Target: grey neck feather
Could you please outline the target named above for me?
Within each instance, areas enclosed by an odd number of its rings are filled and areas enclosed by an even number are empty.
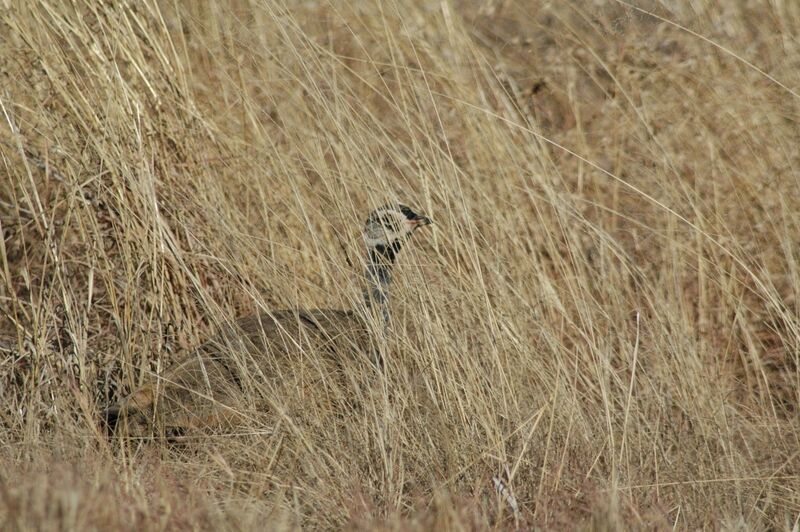
[[[392,269],[396,252],[400,250],[398,244],[389,247],[379,246],[371,248],[368,255],[368,263],[365,274],[367,283],[367,287],[364,293],[365,304],[368,310],[379,315],[383,322],[384,329],[388,326],[389,316],[389,288],[392,278]]]

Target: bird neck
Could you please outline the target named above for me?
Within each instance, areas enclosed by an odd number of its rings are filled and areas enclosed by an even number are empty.
[[[389,246],[379,245],[371,247],[368,254],[368,262],[365,275],[367,283],[367,287],[364,294],[364,298],[367,309],[375,313],[383,321],[384,327],[388,325],[389,317],[389,288],[392,278],[392,270],[396,256],[402,244],[398,241]]]

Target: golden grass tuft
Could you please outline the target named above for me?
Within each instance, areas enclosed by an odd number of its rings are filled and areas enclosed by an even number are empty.
[[[45,0],[0,8],[0,402],[0,529],[208,529],[291,528],[432,529],[533,528],[792,528],[800,515],[800,344],[798,246],[800,231],[800,63],[800,7],[793,2],[693,3],[427,2],[73,2]],[[349,307],[360,295],[361,225],[368,210],[389,198],[400,198],[436,219],[435,230],[418,237],[399,260],[393,303],[393,333],[385,372],[351,365],[344,383],[302,379],[263,392],[274,406],[229,434],[195,434],[179,447],[147,440],[107,441],[97,424],[102,408],[153,377],[231,318],[262,308]],[[518,520],[494,491],[492,477],[503,479],[520,506]]]

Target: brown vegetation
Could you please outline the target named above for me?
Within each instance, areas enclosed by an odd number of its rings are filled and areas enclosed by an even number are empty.
[[[800,323],[798,315],[800,220],[800,4],[792,2],[621,2],[256,2],[68,2],[46,0],[0,7],[0,437],[0,529],[208,529],[293,528],[478,529],[488,527],[787,528],[800,517]],[[106,439],[97,425],[101,409],[153,377],[232,318],[259,308],[350,307],[359,295],[363,255],[359,232],[365,213],[388,198],[404,199],[435,218],[437,226],[399,261],[386,370],[349,362],[338,379],[305,371],[265,390],[272,407],[262,410],[243,397],[244,423],[234,431],[190,434],[180,446],[149,439]],[[520,505],[518,520],[493,490],[492,476],[502,477]]]

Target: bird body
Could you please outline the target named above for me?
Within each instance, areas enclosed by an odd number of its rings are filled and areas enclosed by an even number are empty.
[[[104,421],[111,431],[123,420],[128,426],[159,426],[167,433],[181,433],[187,430],[235,424],[242,413],[241,403],[260,394],[253,384],[266,385],[272,381],[298,377],[299,366],[315,368],[310,373],[324,374],[320,366],[340,363],[343,358],[362,358],[376,362],[381,362],[379,344],[388,324],[389,314],[388,306],[392,267],[403,244],[417,228],[430,224],[430,220],[403,205],[391,205],[374,210],[367,219],[364,236],[368,254],[363,307],[351,310],[329,309],[292,309],[258,313],[238,319],[195,349],[185,358],[169,368],[153,383],[140,388],[104,412]]]

